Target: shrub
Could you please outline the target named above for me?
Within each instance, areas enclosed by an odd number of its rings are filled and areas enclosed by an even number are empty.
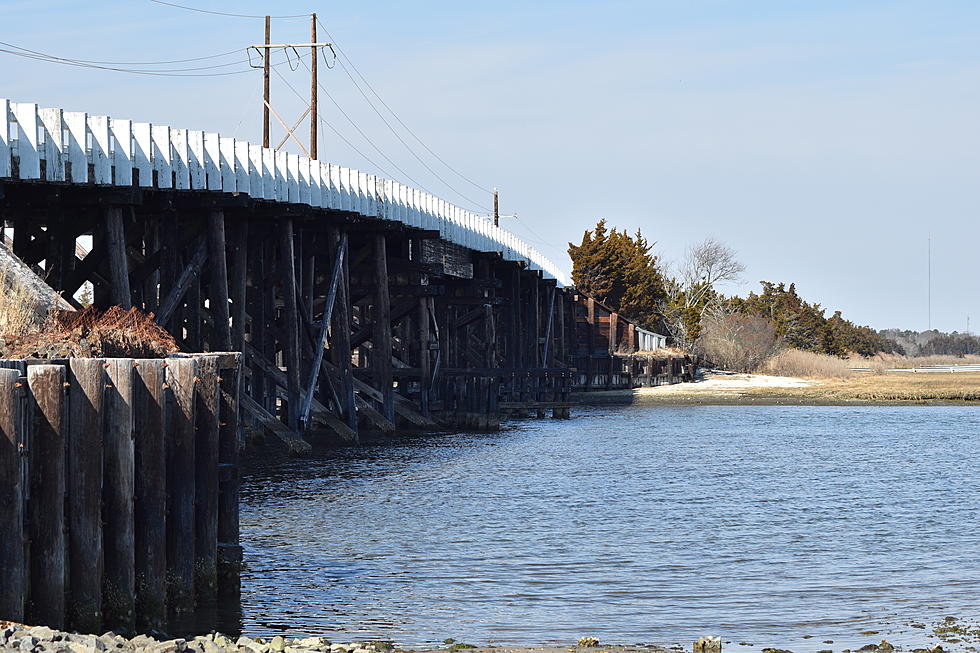
[[[742,372],[751,372],[756,370],[768,359],[778,352],[782,348],[781,340],[776,333],[776,327],[771,321],[759,316],[734,313],[722,313],[707,317],[701,343],[701,352],[705,358],[717,367],[728,370]]]

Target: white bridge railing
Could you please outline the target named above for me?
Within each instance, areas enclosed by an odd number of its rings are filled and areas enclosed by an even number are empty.
[[[342,166],[263,147],[218,134],[95,115],[0,99],[0,177],[80,184],[186,190],[203,190],[245,194],[254,198],[352,212],[430,230],[438,230],[443,239],[477,251],[498,252],[507,260],[520,261],[567,286],[565,275],[555,264],[510,232],[495,226],[491,221],[423,191],[396,182]]]

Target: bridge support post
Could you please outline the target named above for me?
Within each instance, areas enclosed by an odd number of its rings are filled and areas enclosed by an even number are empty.
[[[279,264],[282,283],[284,329],[284,361],[287,377],[287,423],[291,431],[298,434],[300,401],[299,402],[300,372],[299,347],[299,328],[296,275],[294,263],[295,259],[293,219],[287,218],[280,223],[280,260]]]
[[[218,209],[210,211],[208,218],[208,236],[210,279],[209,304],[213,321],[213,332],[214,341],[210,343],[212,351],[229,351],[232,347],[230,319],[228,279],[228,270],[226,252],[225,219],[224,211]]]
[[[392,350],[390,301],[387,262],[386,239],[384,233],[375,234],[375,297],[373,315],[372,365],[375,379],[375,384],[382,394],[382,411],[384,418],[394,424],[394,396],[392,372]]]
[[[126,248],[126,236],[122,208],[118,206],[112,206],[106,209],[105,218],[105,228],[111,286],[109,295],[113,304],[117,305],[125,310],[132,308],[132,297],[129,279],[129,269]]]
[[[348,255],[344,257],[332,321],[331,339],[329,344],[331,360],[339,375],[339,385],[338,390],[345,423],[356,433],[357,425],[352,364],[349,274],[350,247],[348,247]],[[334,261],[339,252],[340,232],[339,228],[332,228],[329,240],[331,257]]]

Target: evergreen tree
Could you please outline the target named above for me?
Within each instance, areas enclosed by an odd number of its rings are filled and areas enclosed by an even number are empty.
[[[661,323],[657,309],[658,303],[664,296],[664,283],[657,257],[651,253],[653,244],[647,241],[639,230],[632,237],[625,231],[614,229],[607,231],[605,219],[600,219],[594,230],[585,231],[580,245],[569,243],[568,252],[573,264],[572,279],[577,289],[637,323],[642,327],[656,330]]]

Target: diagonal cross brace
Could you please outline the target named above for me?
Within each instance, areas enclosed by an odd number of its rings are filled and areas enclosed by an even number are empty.
[[[324,348],[335,302],[340,278],[343,268],[343,263],[347,249],[348,237],[345,232],[341,237],[334,265],[321,323],[319,336],[315,345],[314,353],[315,359],[311,368],[310,378],[305,395],[299,417],[300,423],[304,425],[308,423],[313,396],[323,357]]]

